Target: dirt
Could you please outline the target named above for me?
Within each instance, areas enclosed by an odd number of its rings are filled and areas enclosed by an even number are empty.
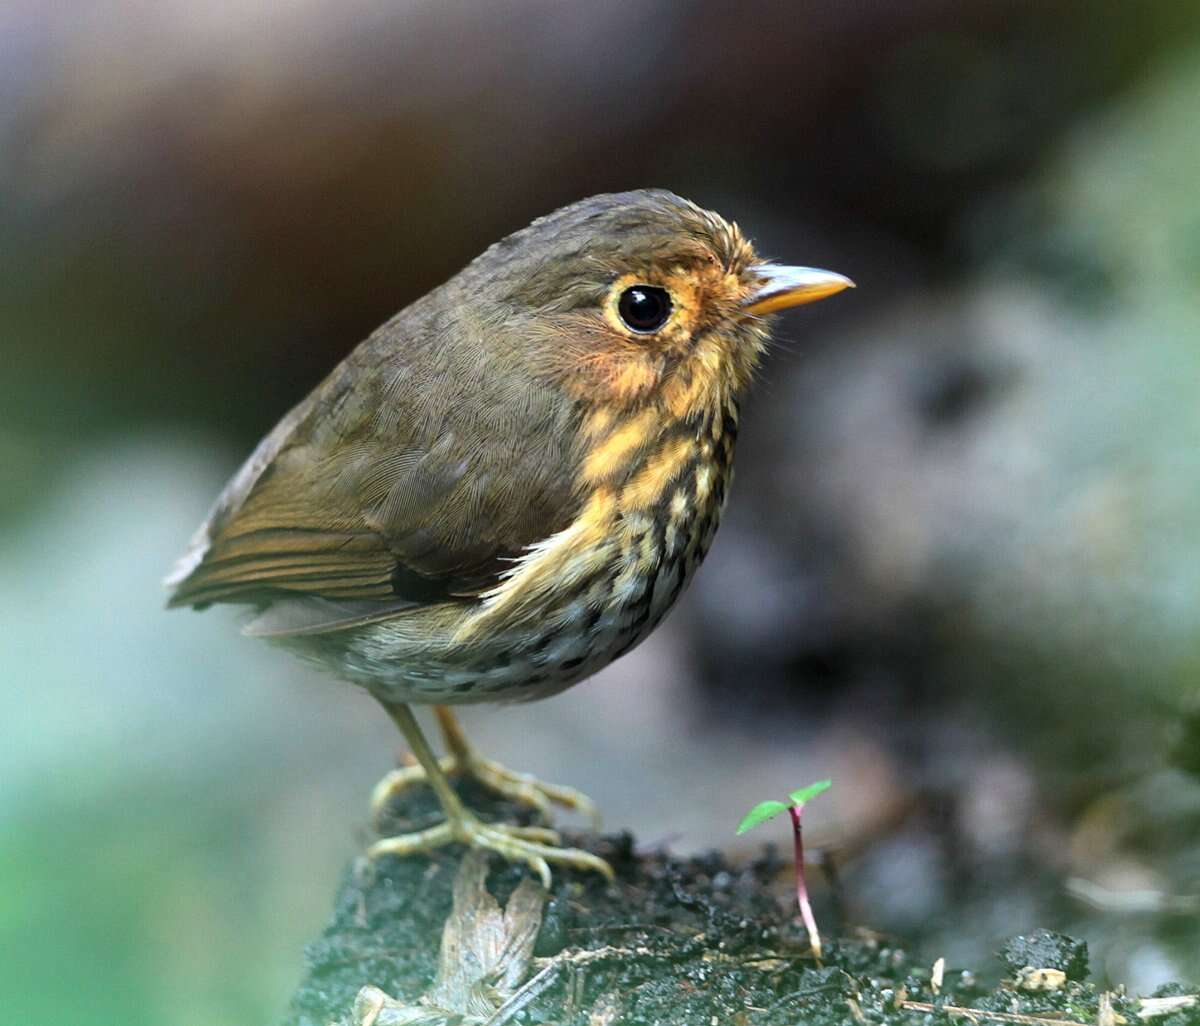
[[[417,1012],[351,1012],[362,987],[371,986],[413,1007],[432,988],[462,849],[456,846],[422,857],[354,863],[343,877],[331,923],[306,952],[306,972],[285,1019],[286,1026],[415,1022],[587,1026],[740,1026],[880,1024],[928,1024],[953,1021],[1043,1024],[1137,1022],[1145,1006],[1118,991],[1104,996],[1087,980],[1086,945],[1045,931],[1009,941],[994,964],[967,971],[915,963],[901,945],[863,931],[827,941],[821,965],[775,895],[785,865],[772,853],[746,865],[732,866],[719,854],[682,860],[661,852],[638,852],[628,834],[581,841],[611,861],[618,880],[611,886],[596,874],[555,869],[553,888],[541,909],[541,926],[518,990],[497,994],[487,1011],[416,1018]],[[527,872],[493,857],[485,886],[503,907]],[[413,795],[389,826],[399,831],[429,825],[434,810],[426,795]],[[1200,1025],[1200,1008],[1170,1006],[1150,1021],[1161,1026]],[[468,802],[487,813],[513,814],[467,788]]]

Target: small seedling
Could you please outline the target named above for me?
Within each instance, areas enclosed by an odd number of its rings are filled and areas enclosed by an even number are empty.
[[[812,950],[819,962],[822,956],[821,940],[809,900],[805,877],[801,825],[801,814],[805,804],[830,787],[832,781],[825,779],[790,793],[788,802],[769,800],[761,802],[749,811],[738,826],[736,833],[740,835],[785,811],[789,812],[793,827],[795,883],[800,916],[806,929]]]

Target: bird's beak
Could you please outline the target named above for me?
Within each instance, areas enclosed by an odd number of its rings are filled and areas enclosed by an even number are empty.
[[[746,312],[757,315],[766,314],[823,299],[854,286],[854,282],[842,275],[830,271],[807,267],[762,264],[752,268],[752,272],[762,284],[744,300],[743,307]]]

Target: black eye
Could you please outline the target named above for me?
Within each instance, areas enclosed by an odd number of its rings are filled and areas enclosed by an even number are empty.
[[[640,333],[651,333],[660,329],[670,317],[672,305],[669,293],[661,287],[645,285],[635,285],[624,290],[618,300],[618,312],[625,325],[631,330]]]

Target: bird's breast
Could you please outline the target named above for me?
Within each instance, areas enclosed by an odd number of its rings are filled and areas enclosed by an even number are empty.
[[[529,633],[531,650],[563,653],[567,671],[587,665],[589,673],[640,642],[671,608],[707,552],[717,528],[731,475],[737,421],[735,409],[727,411],[720,422],[676,423],[663,430],[647,445],[638,421],[615,424],[584,462],[584,475],[591,475],[590,490],[578,516],[567,528],[530,550],[500,585],[487,594],[477,614],[464,623],[458,639],[464,643],[488,635]]]

